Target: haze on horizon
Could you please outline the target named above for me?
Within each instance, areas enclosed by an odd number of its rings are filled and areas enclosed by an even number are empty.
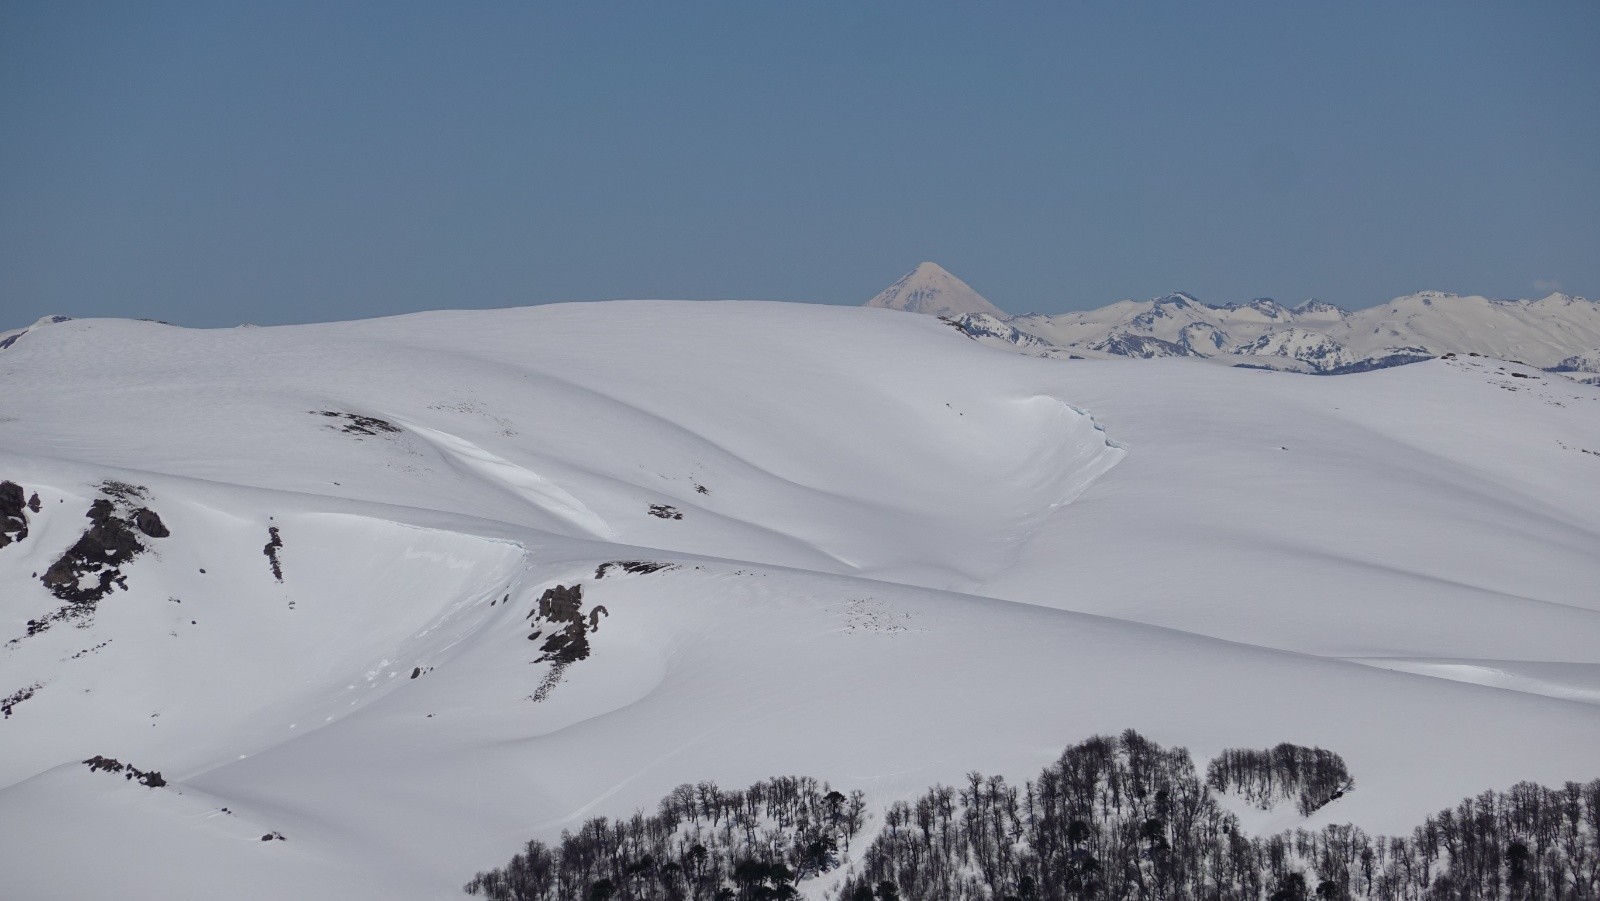
[[[1354,310],[1423,288],[1502,297],[1600,293],[1600,4],[1580,2],[1300,6],[1268,4],[986,7],[964,4],[435,5],[408,3],[13,3],[0,8],[0,329],[47,315],[150,317],[199,326],[347,319],[431,309],[632,297],[751,298],[861,304],[922,260],[936,260],[1009,312],[1058,312],[1183,290],[1213,304],[1270,295],[1290,304],[1315,296]]]

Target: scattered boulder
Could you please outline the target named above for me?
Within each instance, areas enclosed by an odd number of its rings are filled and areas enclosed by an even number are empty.
[[[676,508],[670,505],[660,504],[653,504],[649,506],[648,514],[662,519],[677,520],[683,520],[683,514]]]
[[[165,787],[168,783],[159,771],[144,771],[115,759],[97,755],[82,762],[95,772],[103,771],[123,774],[125,779],[138,782],[148,787],[155,788]]]
[[[41,683],[35,683],[0,699],[0,712],[4,719],[9,719],[15,707],[33,696],[37,691],[43,687]]]
[[[153,538],[162,538],[169,537],[171,533],[162,521],[159,515],[148,508],[139,508],[133,512],[132,519],[134,526],[142,533]]]

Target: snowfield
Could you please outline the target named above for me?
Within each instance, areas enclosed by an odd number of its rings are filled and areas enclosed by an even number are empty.
[[[0,864],[7,898],[445,899],[531,838],[549,839],[590,816],[629,816],[685,781],[741,785],[788,772],[867,792],[873,811],[974,770],[1027,779],[1071,742],[1130,727],[1205,760],[1224,749],[1316,744],[1344,755],[1356,790],[1313,814],[1241,812],[1254,830],[1350,821],[1374,832],[1406,832],[1424,815],[1486,789],[1600,777],[1600,390],[1519,364],[1465,356],[1333,378],[1159,360],[1061,360],[995,351],[937,319],[889,310],[771,303],[631,301],[408,316],[306,326],[196,330],[124,319],[41,322],[0,351],[0,477],[39,497],[22,538],[0,547],[0,698],[14,698],[0,724]],[[133,530],[142,546],[96,604],[66,602],[40,579],[95,524],[133,519],[153,510],[170,535]],[[538,662],[555,620],[538,614],[539,598],[553,586],[579,586],[588,657]],[[164,776],[161,788],[82,765],[97,754]],[[632,573],[616,561],[669,564]],[[820,898],[838,871],[806,887]]]

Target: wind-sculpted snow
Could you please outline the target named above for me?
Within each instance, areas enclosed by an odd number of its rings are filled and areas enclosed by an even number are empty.
[[[32,330],[0,355],[0,479],[23,488],[26,537],[0,548],[0,623],[17,642],[0,650],[0,865],[17,897],[120,897],[131,884],[155,898],[439,898],[522,847],[598,816],[625,818],[684,783],[749,784],[778,772],[806,773],[866,800],[865,848],[890,805],[975,769],[1024,779],[1074,741],[1127,727],[1202,754],[1289,744],[1338,749],[1361,787],[1303,819],[1284,809],[1239,814],[1255,832],[1346,821],[1390,832],[1491,786],[1595,778],[1600,562],[1600,391],[1509,363],[1464,357],[1336,380],[1152,361],[1066,361],[997,353],[935,319],[888,311],[754,303],[631,302],[430,314],[329,325],[197,331],[139,322],[76,319]],[[63,605],[39,578],[81,539],[106,484],[141,487],[114,515],[154,510],[167,537],[149,537],[90,616],[28,636],[26,623]],[[162,774],[159,790],[85,767],[95,756]],[[1472,666],[1498,668],[1506,679],[1463,678]]]
[[[501,484],[533,505],[577,529],[580,535],[605,539],[617,537],[611,527],[580,500],[535,472],[497,456],[463,438],[441,431],[411,424],[410,429],[434,444],[447,458],[491,483]]]

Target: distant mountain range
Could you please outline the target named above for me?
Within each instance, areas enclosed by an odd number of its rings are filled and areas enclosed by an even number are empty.
[[[1036,355],[1070,357],[1195,357],[1230,365],[1338,375],[1404,364],[1447,354],[1477,354],[1515,361],[1593,384],[1600,384],[1600,303],[1559,293],[1538,299],[1504,300],[1427,291],[1400,297],[1380,306],[1353,312],[1314,299],[1290,308],[1269,297],[1217,306],[1180,292],[1144,301],[1122,301],[1094,310],[1052,314],[1008,315],[939,265],[924,262],[866,305],[940,315],[982,343]]]

